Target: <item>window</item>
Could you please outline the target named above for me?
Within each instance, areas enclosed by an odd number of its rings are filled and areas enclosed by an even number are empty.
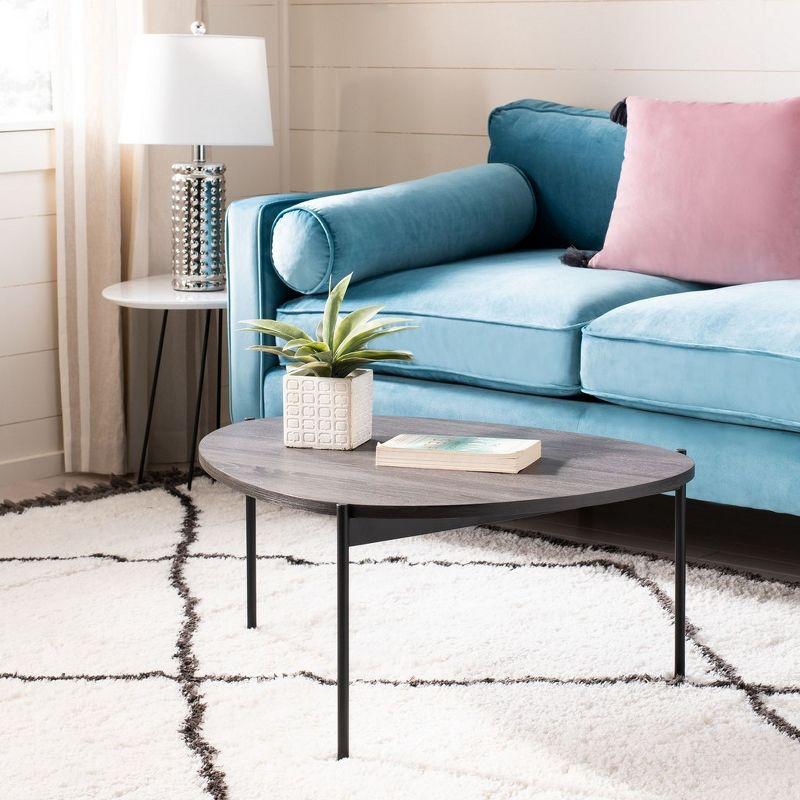
[[[6,126],[11,123],[29,123],[52,119],[52,92],[51,87],[49,13],[50,0],[0,0],[0,125]]]

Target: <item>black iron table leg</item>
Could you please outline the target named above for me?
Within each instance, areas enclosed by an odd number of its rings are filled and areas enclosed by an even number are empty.
[[[168,316],[168,310],[164,309],[163,314],[155,363],[154,372],[149,401],[146,422],[137,477],[137,484],[142,483],[146,459],[150,432],[159,375]]]
[[[338,736],[337,759],[349,758],[349,584],[349,572],[350,520],[349,505],[337,505],[337,706]]]
[[[206,313],[202,351],[200,366],[200,373],[197,396],[191,447],[189,457],[189,470],[187,488],[191,491],[195,464],[199,424],[203,393],[209,334],[211,315],[210,308]]]
[[[221,428],[221,390],[222,368],[222,359],[223,309],[217,310],[217,356],[216,365],[217,369],[216,380],[216,422],[215,429]]]
[[[290,506],[336,516],[336,666],[337,760],[349,758],[349,563],[350,548],[476,526],[504,526],[516,521],[600,502],[606,504],[675,491],[675,673],[678,682],[685,677],[686,511],[686,486],[695,474],[694,463],[684,455],[634,443],[560,432],[547,433],[552,463],[568,463],[576,452],[586,452],[584,485],[576,495],[576,478],[548,468],[546,485],[539,474],[522,472],[510,483],[505,476],[469,476],[463,479],[461,474],[412,476],[410,470],[402,492],[386,486],[381,476],[374,475],[374,448],[359,448],[344,456],[320,451],[291,451],[284,448],[283,419],[276,417],[255,421],[251,419],[210,433],[201,446],[201,461],[217,479],[246,496],[248,626],[255,626],[256,579],[255,506],[253,495],[269,500],[286,500]],[[440,433],[515,436],[523,429],[462,422],[384,418],[376,418],[376,436],[391,436],[400,430],[429,431],[434,425]],[[267,468],[253,468],[254,444]],[[298,469],[308,480],[297,486]],[[341,502],[331,502],[331,492],[336,492]]]
[[[686,572],[685,532],[686,518],[686,486],[684,485],[675,490],[675,628],[674,632],[675,636],[674,670],[676,680],[683,680],[685,676],[685,633],[686,621],[685,614]],[[686,450],[680,450],[684,455]]]
[[[252,497],[246,496],[245,501],[246,523],[246,580],[247,602],[247,628],[257,628],[256,606],[257,608],[256,573],[257,560],[256,553],[256,500]]]

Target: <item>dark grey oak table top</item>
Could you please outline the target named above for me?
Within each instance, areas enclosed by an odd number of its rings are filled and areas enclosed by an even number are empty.
[[[372,440],[353,451],[316,450],[284,447],[281,417],[236,423],[208,434],[199,446],[199,461],[210,476],[252,497],[327,514],[335,514],[337,504],[349,504],[355,513],[403,517],[417,516],[440,517],[508,511],[509,519],[517,513],[548,513],[642,497],[676,489],[694,477],[693,460],[677,452],[630,442],[580,434],[502,425],[418,418],[374,417]],[[375,466],[375,445],[400,433],[420,433],[541,439],[543,458],[516,475],[386,467]]]

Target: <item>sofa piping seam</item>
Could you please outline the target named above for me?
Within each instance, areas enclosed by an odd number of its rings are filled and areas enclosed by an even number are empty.
[[[541,395],[552,397],[560,397],[573,396],[581,393],[582,387],[580,383],[571,385],[538,383],[534,385],[515,384],[500,378],[494,378],[490,376],[470,374],[459,371],[453,371],[436,367],[426,367],[419,365],[409,364],[405,366],[390,366],[386,368],[397,370],[397,372],[384,372],[380,370],[375,374],[387,374],[401,377],[405,373],[414,374],[414,370],[427,370],[428,372],[451,376],[463,377],[468,379],[489,381],[499,385],[507,386],[514,389],[520,394],[535,395],[535,390],[561,390],[572,393],[568,395]],[[505,391],[501,389],[497,391]]]
[[[561,327],[550,327],[543,325],[489,321],[464,317],[448,316],[442,314],[395,310],[390,310],[393,315],[397,314],[410,317],[417,317],[484,324],[488,325],[529,330],[538,330],[556,333],[567,332],[580,329],[591,323],[594,319]],[[279,309],[278,314],[297,316],[320,313],[320,310],[307,310]],[[341,313],[347,313],[347,309],[343,307]]]
[[[314,294],[325,288],[326,279],[330,279],[333,269],[335,243],[333,235],[328,223],[320,212],[307,208],[298,208],[299,204],[283,210],[276,217],[271,227],[270,236],[270,251],[272,255],[272,243],[276,224],[286,215],[293,213],[307,213],[319,222],[325,234],[329,252],[326,270],[321,280],[312,290],[308,291],[300,288],[292,283],[274,268],[282,281],[290,288],[302,294]],[[272,261],[275,268],[275,260],[273,256]]]
[[[476,388],[490,389],[494,391],[512,391],[516,394],[553,399],[564,399],[579,396],[582,392],[582,386],[578,384],[565,385],[561,384],[538,384],[526,387],[522,384],[513,384],[501,379],[496,379],[490,376],[476,375],[446,370],[435,367],[424,367],[410,364],[406,366],[388,366],[387,369],[397,371],[389,372],[373,369],[374,375],[405,378],[406,380],[440,382],[435,378],[426,378],[416,376],[413,370],[418,369],[446,376],[454,376],[490,382],[509,387],[501,389],[473,384],[462,384]],[[550,390],[560,390],[562,394],[536,394],[535,390],[543,391]],[[275,368],[286,366],[281,361]]]
[[[584,336],[613,341],[647,344],[678,349],[690,349],[717,352],[725,352],[768,357],[793,361],[800,361],[800,356],[786,353],[771,352],[752,348],[742,348],[726,345],[713,345],[689,342],[674,342],[641,337],[619,336],[594,332],[587,328],[584,332]]]
[[[500,114],[520,110],[536,114],[544,114],[548,113],[561,114],[570,117],[580,117],[605,120],[611,122],[610,117],[607,112],[600,109],[581,108],[575,107],[543,108],[530,108],[523,104],[526,101],[517,101],[517,102],[504,105],[496,108],[490,113],[489,126],[494,117]],[[579,113],[572,113],[569,109],[574,109]]]
[[[256,224],[257,258],[257,299],[259,316],[263,315],[263,288],[262,271],[263,245],[262,241],[263,219],[266,207],[272,207],[271,203],[259,206]],[[259,351],[259,381],[262,386],[268,372],[266,355],[264,351]],[[259,391],[259,414],[263,419],[265,406],[263,391]],[[274,262],[272,258],[271,243],[271,227],[270,230],[270,242],[269,255],[271,264],[274,270]],[[261,336],[259,335],[259,343],[261,343]]]
[[[642,406],[651,406],[658,410],[669,409],[674,414],[676,410],[722,416],[727,416],[738,419],[751,420],[783,426],[782,428],[770,428],[777,430],[787,430],[795,433],[800,432],[800,422],[735,410],[675,403],[645,398],[639,398],[608,392],[594,390],[583,384],[583,392],[605,400],[640,404]]]

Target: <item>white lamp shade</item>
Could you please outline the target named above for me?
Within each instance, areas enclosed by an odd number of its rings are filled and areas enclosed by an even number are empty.
[[[125,143],[205,145],[273,145],[273,140],[265,42],[263,38],[207,35],[165,35],[149,34],[138,36],[132,46],[127,87],[122,110],[119,141]]]

